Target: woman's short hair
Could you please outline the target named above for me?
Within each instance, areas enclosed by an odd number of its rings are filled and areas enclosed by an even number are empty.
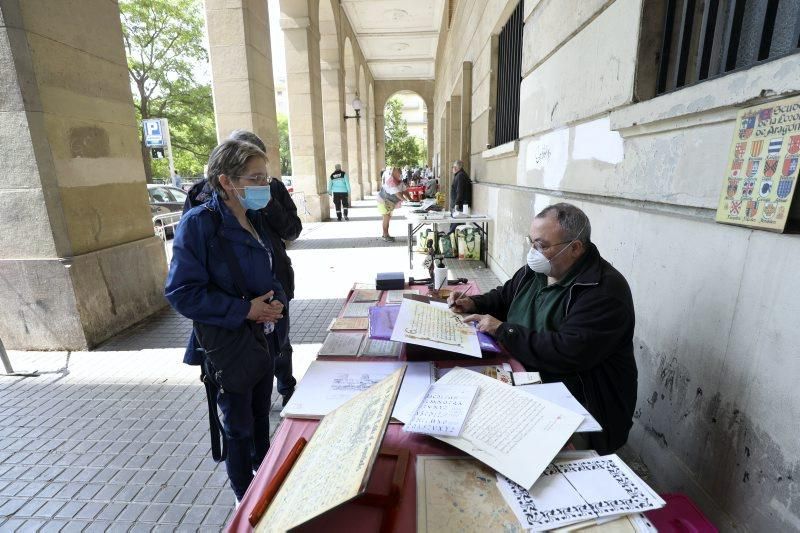
[[[232,131],[228,139],[243,141],[250,143],[256,146],[266,153],[266,147],[262,139],[252,132],[247,130],[239,129]]]
[[[584,245],[588,245],[591,241],[591,226],[587,216],[580,208],[568,203],[556,203],[545,208],[537,214],[535,218],[544,218],[549,216],[552,212],[564,233],[564,239],[581,241]]]
[[[219,175],[227,175],[232,181],[237,182],[247,166],[247,162],[250,157],[261,157],[265,162],[269,161],[266,155],[257,145],[240,140],[228,139],[213,149],[209,157],[208,163],[207,178],[212,187],[222,199],[227,199],[227,195],[221,185],[219,179]]]

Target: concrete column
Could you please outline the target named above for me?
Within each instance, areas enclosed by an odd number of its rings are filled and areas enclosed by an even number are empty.
[[[375,120],[376,128],[376,166],[377,170],[373,178],[376,185],[375,189],[380,191],[381,181],[377,171],[386,167],[385,156],[385,139],[384,135],[385,125],[385,120],[382,109],[380,112],[376,114]]]
[[[459,159],[463,161],[466,172],[471,175],[471,121],[472,99],[472,63],[466,60],[463,64],[461,94],[460,138],[461,148]]]
[[[281,25],[284,35],[286,57],[292,167],[295,190],[304,193],[310,220],[318,221],[328,219],[330,211],[327,190],[325,159],[324,126],[322,106],[319,34],[313,10],[310,17],[287,17],[287,7],[292,8],[306,4],[303,2],[287,2],[281,4],[282,10]]]
[[[347,138],[349,157],[349,163],[348,172],[350,177],[351,191],[351,198],[357,200],[363,199],[363,194],[364,188],[363,184],[362,163],[361,129],[359,124],[360,120],[358,122],[354,119],[347,119]]]
[[[79,350],[92,347],[166,305],[163,293],[166,263],[162,242],[154,236],[139,142],[139,128],[133,108],[117,3],[98,0],[51,2],[44,0],[0,0],[0,125],[0,167],[3,171],[0,187],[0,336],[8,349]],[[91,31],[87,31],[86,21],[91,21]]]
[[[234,129],[244,129],[252,131],[262,139],[267,147],[270,175],[280,176],[279,140],[278,136],[267,2],[260,0],[205,0],[216,126],[218,140],[223,141]]]
[[[370,109],[365,107],[365,108],[362,112],[360,131],[362,144],[361,149],[362,164],[361,168],[362,174],[363,195],[365,196],[371,194],[371,184],[370,179],[371,171],[369,163],[369,145],[370,141],[368,123],[369,123]]]
[[[323,67],[321,73],[321,85],[323,104],[323,111],[325,154],[325,165],[327,174],[332,172],[336,163],[341,164],[343,168],[348,168],[347,140],[344,117],[345,111],[343,104],[344,97],[343,84],[343,73],[338,63],[326,63],[323,59]]]

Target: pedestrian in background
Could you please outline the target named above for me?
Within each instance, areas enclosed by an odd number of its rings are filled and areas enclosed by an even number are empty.
[[[179,175],[177,170],[173,170],[173,174],[171,177],[171,182],[173,187],[181,189],[182,187],[182,180],[180,176]]]
[[[406,187],[402,179],[401,169],[393,166],[392,170],[388,169],[384,174],[382,187],[378,194],[377,203],[378,212],[382,215],[382,240],[389,242],[394,242],[395,238],[389,235],[389,226],[393,210],[400,205],[403,199],[410,200]]]
[[[344,216],[344,220],[349,221],[348,213],[349,205],[350,184],[348,175],[341,168],[341,164],[335,164],[335,171],[329,176],[328,194],[332,195],[338,221],[342,221],[342,213]]]

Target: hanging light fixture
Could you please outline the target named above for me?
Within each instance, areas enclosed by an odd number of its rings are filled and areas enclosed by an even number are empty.
[[[362,108],[362,103],[358,96],[356,95],[351,104],[352,107],[356,114],[352,116],[344,115],[344,119],[355,118],[358,122],[360,118],[360,111]]]

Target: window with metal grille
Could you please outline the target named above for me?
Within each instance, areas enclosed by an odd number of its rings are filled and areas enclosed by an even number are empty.
[[[517,139],[519,134],[520,85],[522,78],[521,73],[522,43],[524,22],[523,17],[524,2],[520,1],[499,34],[498,44],[495,114],[494,147]]]
[[[646,3],[644,14],[648,14],[647,3],[651,6],[650,13],[657,12],[663,17],[658,42],[659,48],[655,88],[655,95],[661,94],[784,56],[800,51],[800,0],[659,0],[659,6],[652,0]],[[643,31],[649,26],[644,20]]]

